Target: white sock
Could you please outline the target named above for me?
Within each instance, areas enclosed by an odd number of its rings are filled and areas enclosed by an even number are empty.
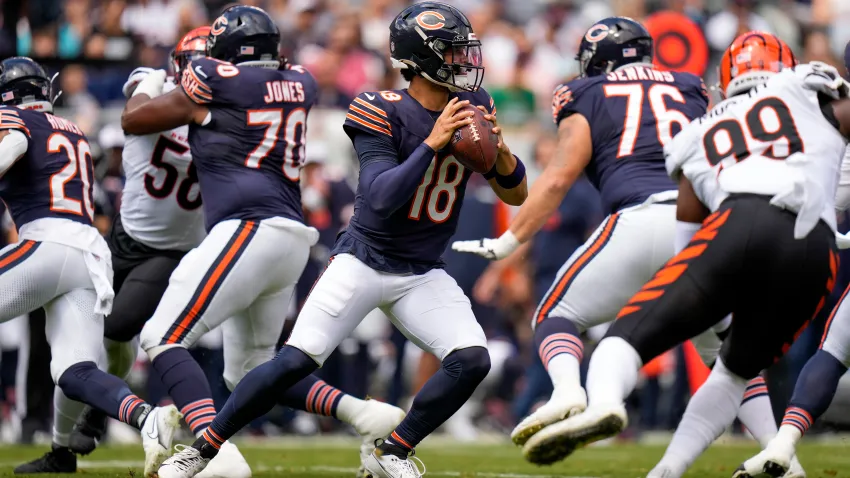
[[[802,437],[802,432],[797,427],[790,425],[785,424],[780,426],[775,439],[785,441],[796,447],[798,443]]]
[[[588,373],[587,384],[588,402],[590,407],[614,405],[621,405],[625,399],[635,388],[638,378],[639,371],[643,364],[636,350],[630,344],[620,337],[607,337],[601,341],[591,357]]]
[[[767,394],[767,389],[763,378],[759,377],[748,382],[745,396],[745,400],[750,393],[756,395],[742,403],[738,412],[738,417],[742,423],[758,442],[762,448],[766,447],[768,442],[777,434],[777,428],[769,396]]]
[[[72,400],[66,396],[59,387],[55,387],[54,398],[53,443],[60,446],[65,447],[69,446],[70,435],[78,419],[85,408],[85,404]]]
[[[336,412],[337,418],[341,421],[348,424],[352,424],[357,415],[362,411],[365,401],[356,398],[347,394],[343,394],[338,404]]]
[[[580,363],[577,357],[570,354],[563,353],[554,357],[549,361],[547,370],[554,388],[567,387],[567,389],[575,389],[581,387],[580,374]]]
[[[671,442],[657,468],[665,467],[671,470],[674,476],[681,476],[702,452],[734,421],[747,385],[746,380],[731,373],[719,358],[708,378],[689,402],[684,415],[678,426]]]

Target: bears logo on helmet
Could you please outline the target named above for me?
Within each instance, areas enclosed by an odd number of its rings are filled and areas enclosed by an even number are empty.
[[[769,77],[785,68],[795,66],[797,61],[790,47],[773,34],[759,31],[751,31],[737,37],[723,54],[718,68],[719,72],[719,89],[727,97],[741,93],[748,90],[757,84],[765,82]]]
[[[416,21],[418,25],[427,30],[436,30],[444,27],[446,18],[438,12],[434,11],[426,11],[421,13],[416,17]],[[430,17],[433,17],[438,21],[431,23],[425,20]]]
[[[586,33],[585,38],[588,42],[594,43],[602,40],[608,36],[610,30],[608,26],[604,24],[598,24],[591,27]]]
[[[280,38],[280,33],[273,19],[263,10],[256,7],[241,5],[236,5],[226,9],[213,23],[207,43],[207,55],[213,58],[239,65],[267,68],[276,68],[285,63],[285,59],[281,59],[279,50]]]
[[[213,35],[218,35],[223,34],[228,24],[228,21],[226,17],[222,15],[217,18],[213,23],[210,32]]]

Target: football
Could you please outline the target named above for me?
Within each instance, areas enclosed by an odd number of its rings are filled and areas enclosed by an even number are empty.
[[[484,112],[468,104],[459,111],[474,111],[473,122],[456,130],[448,145],[452,154],[463,166],[477,173],[485,173],[491,170],[496,160],[498,152],[498,136],[492,132],[493,124],[484,117]]]

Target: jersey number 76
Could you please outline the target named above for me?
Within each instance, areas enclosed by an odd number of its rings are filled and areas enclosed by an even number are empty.
[[[605,97],[626,97],[627,99],[623,131],[619,144],[617,158],[632,155],[640,132],[644,99],[644,86],[640,83],[632,83],[628,84],[605,84],[604,89]],[[663,147],[672,139],[672,124],[679,124],[680,130],[690,122],[689,118],[683,113],[674,109],[668,109],[665,102],[665,98],[669,98],[675,102],[685,104],[685,99],[679,89],[671,85],[663,84],[654,84],[647,89],[646,93],[653,115],[656,119],[657,139]]]

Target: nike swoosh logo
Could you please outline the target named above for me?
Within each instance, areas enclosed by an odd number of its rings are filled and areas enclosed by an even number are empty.
[[[365,94],[365,95],[370,101],[375,99],[376,97],[373,95],[366,93]]]
[[[158,438],[158,425],[156,419],[156,417],[152,417],[154,420],[152,430],[152,432],[147,432],[148,439],[149,438],[153,440],[157,440]]]
[[[200,65],[197,65],[194,69],[194,71],[205,78],[208,78],[208,75],[203,72]]]

